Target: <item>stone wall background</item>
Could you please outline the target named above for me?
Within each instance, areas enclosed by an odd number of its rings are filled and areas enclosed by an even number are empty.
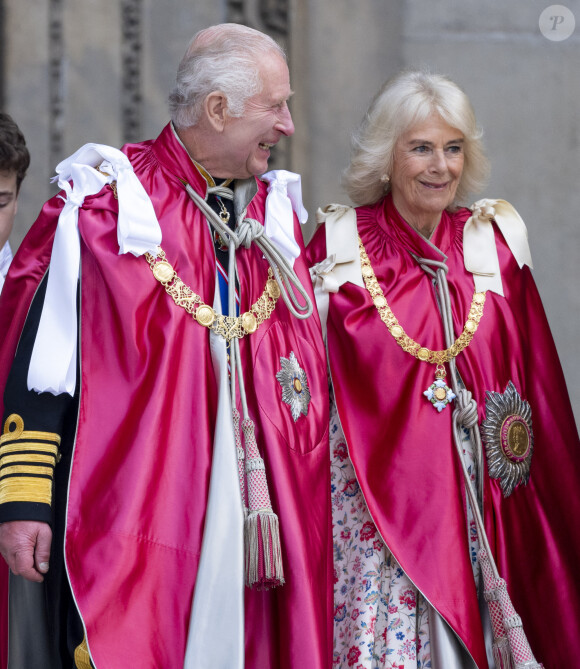
[[[339,176],[349,157],[349,137],[380,83],[403,67],[422,67],[451,76],[469,94],[485,132],[485,142],[492,165],[492,178],[484,196],[508,199],[518,208],[528,227],[536,278],[553,330],[577,416],[580,422],[580,359],[577,354],[580,305],[580,224],[580,189],[577,184],[580,167],[580,0],[565,0],[578,24],[569,38],[553,42],[540,32],[539,17],[550,4],[545,0],[323,0],[89,0],[0,0],[3,107],[15,117],[25,134],[34,161],[22,189],[17,226],[11,241],[16,249],[44,201],[54,192],[48,181],[57,162],[88,141],[115,144],[157,136],[167,119],[165,99],[173,83],[176,66],[191,36],[200,28],[226,20],[243,22],[271,33],[289,52],[292,84],[295,92],[291,105],[297,132],[279,149],[275,163],[303,173],[305,202],[313,222],[316,206],[332,201],[349,201],[339,188]],[[564,25],[554,25],[554,35]]]

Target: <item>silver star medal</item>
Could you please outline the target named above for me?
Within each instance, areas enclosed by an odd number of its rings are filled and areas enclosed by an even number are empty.
[[[527,484],[530,476],[530,467],[533,450],[533,438],[531,414],[531,408],[528,402],[522,399],[511,380],[503,394],[489,391],[486,394],[486,417],[481,426],[482,438],[485,444],[490,478],[499,479],[504,497],[508,497],[520,483]]]
[[[306,373],[300,366],[294,353],[291,352],[289,358],[280,357],[282,369],[275,375],[282,388],[282,400],[290,406],[292,417],[295,423],[302,414],[306,416],[308,412],[308,408],[311,398],[310,392],[308,386],[308,381]]]

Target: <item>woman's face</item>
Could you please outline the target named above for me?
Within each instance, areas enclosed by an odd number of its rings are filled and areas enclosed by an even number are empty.
[[[433,114],[424,121],[412,126],[400,137],[395,146],[391,179],[391,187],[394,203],[398,211],[408,223],[427,236],[431,234],[439,222],[441,214],[453,201],[462,175],[464,163],[464,155],[463,151],[464,137],[461,131],[448,125],[439,115]]]

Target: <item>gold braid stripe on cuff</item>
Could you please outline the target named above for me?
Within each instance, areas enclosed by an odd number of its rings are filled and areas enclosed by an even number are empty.
[[[237,317],[218,314],[213,308],[202,302],[201,297],[197,294],[179,278],[172,265],[167,261],[164,251],[160,248],[156,257],[146,252],[145,255],[155,278],[163,285],[169,296],[201,325],[212,330],[229,342],[232,338],[241,338],[248,334],[254,333],[263,322],[268,319],[274,310],[280,293],[280,288],[273,276],[272,269],[268,267],[268,278],[263,293],[248,311]]]
[[[74,661],[76,669],[92,669],[93,666],[90,659],[90,654],[89,654],[87,641],[85,636],[80,644],[75,648],[74,655]]]
[[[33,502],[51,504],[52,498],[52,483],[55,465],[59,458],[60,436],[55,433],[36,431],[25,431],[23,419],[18,414],[12,414],[6,420],[3,433],[0,437],[0,504],[11,502]]]

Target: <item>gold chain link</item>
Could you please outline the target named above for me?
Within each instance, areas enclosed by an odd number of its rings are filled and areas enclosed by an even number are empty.
[[[241,338],[256,331],[261,324],[271,316],[281,293],[278,284],[274,278],[271,267],[268,268],[268,279],[263,293],[248,311],[236,317],[219,314],[211,307],[203,302],[200,296],[193,292],[178,276],[171,264],[167,261],[165,253],[160,247],[157,256],[147,253],[145,255],[155,278],[161,283],[177,305],[184,309],[201,325],[210,329],[228,341],[234,338]],[[116,199],[118,198],[116,180],[109,184]],[[218,200],[223,212],[228,213],[222,202]],[[220,214],[226,224],[229,219],[229,213],[226,219]]]
[[[362,273],[366,288],[372,298],[382,320],[397,343],[405,352],[409,353],[421,361],[442,365],[455,357],[465,348],[469,345],[477,329],[482,316],[486,296],[486,292],[474,292],[470,310],[462,332],[451,347],[444,350],[434,351],[422,346],[407,335],[390,308],[383,292],[378,282],[362,241],[359,236],[359,248]]]
[[[275,308],[281,290],[273,276],[272,268],[268,267],[268,279],[263,293],[248,311],[237,317],[219,314],[211,307],[203,302],[201,298],[179,278],[172,265],[168,262],[164,251],[160,247],[156,257],[149,253],[145,253],[145,257],[148,262],[154,276],[164,287],[167,293],[174,301],[177,306],[181,307],[188,313],[201,325],[210,329],[228,341],[234,338],[241,338],[256,331],[261,324],[270,317]]]

